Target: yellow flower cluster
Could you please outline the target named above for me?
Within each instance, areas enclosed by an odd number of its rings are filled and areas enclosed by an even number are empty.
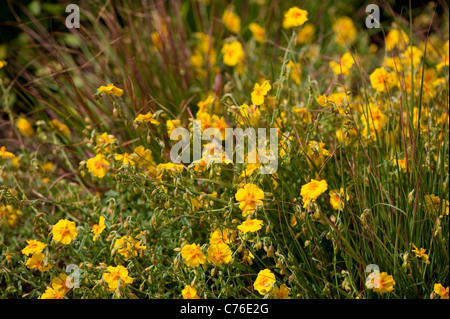
[[[11,227],[13,227],[17,224],[20,214],[21,216],[21,211],[17,209],[10,205],[4,205],[0,206],[0,225],[5,224]]]
[[[199,266],[203,264],[207,261],[213,264],[218,267],[224,263],[229,264],[232,260],[232,252],[230,246],[223,242],[219,242],[216,240],[211,239],[210,244],[207,250],[207,255],[204,254],[199,244],[187,244],[182,247],[181,251],[181,255],[185,261],[188,266],[194,268]]]
[[[380,298],[422,296],[432,299],[449,299],[445,249],[448,245],[448,73],[449,57],[448,32],[434,33],[435,24],[424,9],[409,31],[402,18],[390,25],[385,22],[374,39],[365,36],[348,11],[336,6],[319,15],[311,2],[301,8],[283,1],[276,7],[259,0],[235,5],[207,0],[182,3],[181,14],[174,14],[174,8],[157,6],[121,21],[105,54],[86,60],[83,52],[93,52],[89,42],[74,50],[80,59],[56,59],[35,72],[55,81],[49,88],[45,77],[30,92],[52,109],[20,108],[25,101],[4,90],[9,133],[0,146],[0,217],[1,239],[0,264],[8,278],[0,296],[35,296],[41,299],[146,297],[195,299],[219,297],[250,297],[282,299],[327,297]],[[178,128],[192,130],[187,139],[197,145],[195,130],[200,120],[200,153],[193,144],[194,157],[182,163],[171,160],[171,148],[177,141]],[[71,278],[61,270],[69,262],[83,268],[83,289],[72,289]],[[9,86],[17,65],[0,59],[0,82]],[[260,144],[261,128],[275,131],[277,151]],[[258,129],[258,147],[252,147],[249,135],[239,142],[238,130]],[[376,262],[387,272],[373,272],[366,276],[361,267]],[[230,141],[249,151],[242,156],[236,152],[224,154]],[[263,175],[266,157],[277,159],[277,169]],[[65,61],[89,61],[90,68],[74,68]],[[137,31],[143,20],[152,28],[146,38]],[[73,69],[74,89],[61,76]],[[205,133],[215,127],[221,136],[208,141]],[[432,26],[428,35],[416,37],[416,30],[425,30],[425,25]],[[434,19],[447,22],[447,11]],[[227,128],[235,129],[235,134],[228,140]],[[125,83],[123,90],[109,81]],[[116,10],[110,10],[107,17],[114,18]],[[25,74],[33,84],[34,73]],[[128,10],[119,10],[125,19]],[[139,24],[128,26],[136,18]]]

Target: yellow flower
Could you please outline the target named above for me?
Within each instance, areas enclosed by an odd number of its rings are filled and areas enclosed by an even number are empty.
[[[438,283],[437,282],[434,286],[434,292],[440,296],[440,299],[449,299],[449,287],[445,288],[440,284]]]
[[[153,161],[152,157],[152,153],[151,150],[147,149],[143,146],[139,146],[134,149],[134,153],[133,153],[135,161],[139,164],[142,165],[149,165]]]
[[[449,216],[449,204],[448,200],[442,199],[441,199],[433,194],[430,195],[425,195],[425,203],[427,212],[433,214],[437,214],[440,212],[444,213]]]
[[[98,93],[102,94],[101,95],[105,93],[109,95],[110,94],[112,94],[119,97],[123,94],[123,90],[118,88],[111,83],[105,86],[102,85],[102,86],[97,89]]]
[[[248,218],[240,225],[238,227],[239,230],[244,233],[251,232],[255,232],[261,229],[263,224],[263,222],[262,220],[254,219],[250,219],[250,217],[246,217]]]
[[[231,261],[232,257],[232,253],[230,248],[227,244],[221,243],[219,244],[214,244],[209,246],[207,252],[207,261],[214,263],[215,266],[219,266],[223,264],[224,263],[228,264]]]
[[[204,264],[206,260],[206,257],[202,251],[200,246],[201,245],[193,243],[195,244],[187,244],[182,247],[181,252],[182,257],[185,259],[187,265],[191,267],[197,267],[201,264]]]
[[[168,135],[170,136],[171,133],[173,129],[180,127],[181,127],[181,123],[180,120],[167,120],[166,124],[167,128]]]
[[[93,240],[94,242],[97,241],[99,235],[103,232],[106,227],[104,221],[105,223],[105,217],[101,216],[100,215],[99,223],[92,226],[92,230],[90,230],[94,233]]]
[[[260,116],[261,112],[259,108],[256,108],[254,104],[250,105],[244,104],[239,107],[239,109],[242,116],[242,117],[238,116],[237,120],[240,124],[244,124],[244,122],[242,118],[246,120],[250,123],[250,125],[254,126],[258,123]]]
[[[262,204],[262,199],[264,199],[264,193],[257,185],[249,183],[244,186],[244,188],[240,188],[235,195],[236,200],[240,202],[239,208],[242,210],[243,217],[254,212],[258,204]]]
[[[284,284],[279,287],[274,287],[270,293],[270,296],[275,298],[278,299],[290,299],[289,294],[291,289],[289,288]]]
[[[416,244],[412,243],[413,248],[415,248],[411,251],[414,252],[417,257],[421,258],[428,264],[430,264],[429,257],[425,252],[426,252],[426,249],[422,248],[418,249],[415,245]]]
[[[344,195],[344,191],[341,187],[339,192],[336,190],[332,190],[329,192],[330,198],[330,202],[334,210],[343,210],[345,203],[344,199],[343,201]],[[349,200],[349,196],[347,193],[346,199],[347,201]]]
[[[382,129],[384,128],[388,121],[388,117],[384,114],[382,112],[379,107],[371,103],[369,105],[369,113],[367,117],[365,113],[361,115],[361,121],[365,126],[362,134],[366,136],[370,135],[373,140],[376,140],[377,135],[376,132],[380,134]]]
[[[323,107],[330,107],[334,109],[335,108],[339,109],[340,113],[345,114],[341,111],[343,105],[348,105],[350,102],[349,96],[344,92],[337,92],[327,96],[323,94],[317,98],[316,99],[317,103]]]
[[[396,56],[392,57],[386,56],[384,60],[384,65],[388,68],[394,71],[402,72],[403,68],[403,66],[400,57]]]
[[[219,228],[212,232],[210,236],[210,241],[209,241],[211,245],[225,243],[225,244],[229,244],[233,242],[235,237],[236,237],[236,232],[227,228]]]
[[[361,120],[366,126],[368,121],[370,125],[374,125],[375,129],[379,130],[385,126],[388,120],[388,117],[384,114],[383,114],[381,110],[377,105],[370,103],[368,109],[369,113],[367,117],[365,114],[361,115]],[[365,111],[365,107],[363,107],[364,112]]]
[[[87,162],[86,165],[88,169],[95,177],[102,178],[105,176],[109,168],[104,165],[110,165],[110,162],[106,160],[102,154],[97,154],[94,158],[90,158]]]
[[[370,78],[371,84],[374,89],[379,92],[388,91],[398,84],[396,76],[394,72],[388,72],[383,68],[377,68],[370,74]]]
[[[287,12],[284,13],[283,28],[288,29],[288,28],[297,27],[302,25],[309,19],[307,18],[308,12],[305,10],[303,10],[295,6],[295,7],[290,8]]]
[[[202,152],[202,156],[201,160],[206,162],[206,168],[210,168],[212,163],[217,162],[221,162],[228,164],[233,162],[229,159],[225,158],[224,150],[223,150],[222,146],[217,144],[217,143],[212,142],[204,145],[204,148]],[[220,154],[215,154],[216,150],[222,153],[221,157]]]
[[[260,168],[261,164],[262,163],[259,162],[255,163],[249,163],[247,164],[245,169],[242,172],[239,177],[248,177],[254,172],[258,169]]]
[[[240,63],[241,63],[244,58],[244,53],[243,48],[240,42],[238,41],[232,41],[234,42],[226,43],[224,44],[221,51],[223,55],[223,63],[229,66],[235,66]]]
[[[257,42],[263,42],[265,38],[265,29],[259,25],[255,23],[251,23],[249,26],[250,31],[251,31],[253,36]]]
[[[19,167],[20,158],[14,156],[11,160],[11,162],[15,170],[16,168],[16,171]]]
[[[4,67],[8,64],[7,61],[3,60],[0,60],[0,69]]]
[[[70,135],[70,130],[68,126],[67,125],[60,122],[56,119],[54,119],[49,122],[49,123],[51,127],[66,137]]]
[[[261,295],[264,295],[268,293],[272,290],[273,286],[276,281],[275,276],[269,269],[264,269],[259,272],[257,277],[253,285],[254,289],[258,291]]]
[[[312,179],[311,180],[311,181],[301,187],[301,195],[303,199],[304,204],[303,207],[307,207],[308,204],[313,202],[323,193],[327,190],[328,186],[326,180],[322,180],[320,181]]]
[[[113,251],[116,250],[121,255],[125,257],[125,261],[132,257],[137,257],[138,255],[138,251],[144,250],[147,246],[141,246],[139,241],[134,239],[130,236],[124,236],[114,241]]]
[[[349,52],[346,52],[341,58],[339,62],[339,63],[332,61],[328,64],[332,69],[333,73],[337,74],[338,75],[342,74],[345,75],[349,75],[350,73],[349,71],[355,62],[355,61],[352,56]]]
[[[191,167],[193,168],[195,172],[200,173],[206,170],[208,166],[208,163],[206,162],[204,157],[201,157],[200,160],[193,161],[190,166]]]
[[[267,82],[269,81],[265,81],[261,86],[257,83],[255,85],[251,94],[252,103],[256,105],[262,105],[264,102],[264,98],[270,90],[272,86]]]
[[[341,17],[337,19],[336,23],[333,25],[333,29],[335,33],[335,38],[336,42],[339,46],[343,46],[350,45],[354,40],[357,34],[357,31],[351,18],[344,16],[346,17]]]
[[[13,153],[7,152],[5,146],[2,146],[0,149],[0,157],[4,159],[10,159],[15,157],[15,155]]]
[[[48,264],[44,261],[46,256],[42,253],[34,253],[31,258],[28,259],[25,265],[30,269],[35,269],[37,268],[40,272],[44,272],[49,270],[53,266],[49,264]]]
[[[402,30],[392,29],[388,34],[385,39],[385,43],[387,51],[390,51],[397,47],[400,51],[403,51],[408,43],[409,43],[409,38],[407,34]]]
[[[106,132],[105,132],[102,134],[97,136],[95,140],[97,146],[100,145],[105,145],[110,144],[115,142],[116,140],[114,136],[109,134]]]
[[[164,172],[168,172],[171,175],[178,173],[182,173],[184,166],[180,164],[175,164],[170,162],[164,164],[162,163],[157,165],[156,169],[157,175],[158,173],[158,178],[161,178]]]
[[[402,158],[404,159],[397,159],[399,160],[393,159],[393,164],[394,166],[398,166],[399,168],[405,172],[406,172],[406,167],[407,161],[406,163],[406,158]]]
[[[212,118],[210,114],[206,112],[197,112],[196,116],[196,120],[202,121],[201,122],[201,129],[202,133],[205,129],[212,127]]]
[[[16,123],[16,125],[19,130],[21,134],[27,137],[32,137],[30,136],[34,135],[34,130],[32,125],[27,119],[23,118],[19,118]]]
[[[135,122],[140,123],[138,122],[148,123],[156,125],[158,125],[161,123],[153,118],[153,114],[150,112],[149,112],[145,114],[140,114],[135,118]]]
[[[311,23],[307,23],[309,24],[305,24],[299,31],[297,35],[297,43],[300,44],[305,44],[310,43],[313,39],[316,29],[315,25]]]
[[[130,155],[131,154],[125,153],[123,154],[116,154],[115,159],[116,160],[121,161],[126,165],[133,165],[136,163],[132,159]]]
[[[197,294],[197,290],[189,285],[186,285],[182,292],[183,299],[200,299],[200,298]]]
[[[201,101],[198,102],[197,105],[199,109],[198,113],[204,113],[208,111],[209,111],[209,107],[214,103],[214,97],[210,95],[208,95],[208,96],[205,100]]]
[[[42,165],[42,168],[44,172],[48,173],[52,172],[54,168],[54,164],[51,162],[46,162],[46,163]]]
[[[60,242],[63,244],[68,244],[70,243],[77,237],[78,233],[75,222],[64,219],[60,219],[52,228],[53,239],[58,242]]]
[[[324,163],[325,157],[329,156],[330,155],[329,151],[324,148],[325,144],[322,142],[313,141],[309,141],[307,147],[306,154],[308,157],[308,162],[312,167],[312,163],[313,164],[318,167],[322,165]]]
[[[58,277],[54,277],[52,280],[52,281],[51,285],[55,292],[56,291],[61,292],[63,295],[64,296],[70,289],[66,284],[68,277],[70,281],[71,279],[72,278],[63,273],[60,273]]]
[[[224,116],[220,117],[219,116],[214,114],[212,117],[212,122],[211,126],[220,130],[222,134],[222,139],[226,138],[225,137],[225,129],[229,127],[225,121],[225,120]]]
[[[27,240],[28,245],[21,251],[24,255],[29,256],[29,254],[38,254],[42,252],[47,245],[37,240]]]
[[[133,278],[129,277],[128,274],[128,270],[124,267],[120,265],[116,267],[110,266],[107,268],[108,272],[103,275],[103,280],[108,283],[108,287],[110,291],[117,291],[119,287],[119,285],[123,286],[127,284],[129,284],[133,282]]]
[[[369,289],[373,289],[373,291],[382,294],[393,291],[394,289],[395,281],[393,280],[393,276],[389,275],[385,272],[381,273],[382,274],[377,274],[373,271],[367,278],[366,283],[365,283],[367,288]]]
[[[37,299],[63,299],[64,295],[64,292],[59,290],[56,290],[50,287],[46,289],[46,291]]]
[[[162,48],[162,42],[161,37],[158,31],[153,31],[150,36],[153,44],[154,46],[157,50]],[[167,31],[164,31],[165,28],[163,28],[163,30],[162,35],[165,36]]]
[[[329,101],[328,97],[324,94],[322,94],[322,95],[316,98],[316,100],[319,105],[323,107],[326,107],[327,106]]]
[[[226,28],[230,31],[234,33],[239,33],[241,29],[241,21],[239,17],[233,12],[229,10],[225,10],[225,11],[222,16],[222,20]]]
[[[107,153],[111,152],[111,149],[116,140],[114,136],[105,132],[104,133],[95,137],[95,141],[96,147],[95,146],[96,153]]]

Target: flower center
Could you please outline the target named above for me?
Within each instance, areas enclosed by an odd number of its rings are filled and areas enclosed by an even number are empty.
[[[224,259],[223,252],[219,251],[216,251],[214,254],[215,259],[219,261],[220,260]]]
[[[197,258],[198,254],[198,251],[195,249],[191,249],[189,253],[190,253],[192,259],[193,258]]]
[[[70,235],[70,230],[66,227],[64,227],[60,229],[60,233],[62,237],[65,237]]]
[[[250,204],[254,202],[255,195],[253,194],[247,194],[246,201],[244,201],[248,204]]]
[[[378,78],[378,82],[384,84],[386,81],[384,76],[382,75],[381,74]]]
[[[113,281],[118,281],[120,278],[121,280],[120,273],[118,272],[114,273],[113,272],[112,277]]]
[[[302,13],[300,12],[294,12],[293,14],[293,18],[297,19],[301,17],[302,15]]]
[[[315,191],[318,187],[318,184],[316,183],[314,183],[310,185],[310,189],[311,191]]]

